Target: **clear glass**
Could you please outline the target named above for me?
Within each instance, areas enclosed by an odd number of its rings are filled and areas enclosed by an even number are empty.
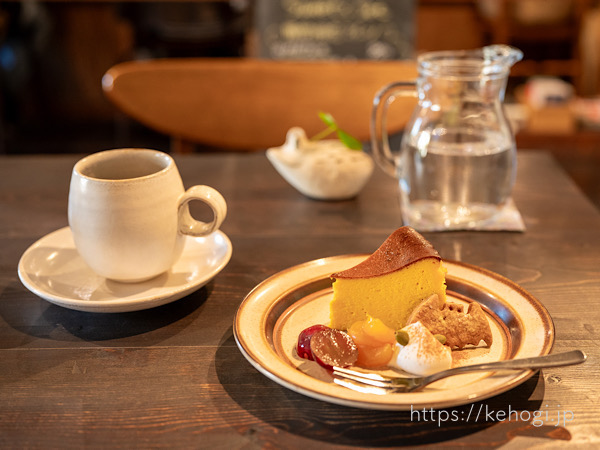
[[[376,161],[388,172],[397,177],[399,181],[402,215],[404,223],[420,230],[466,229],[479,227],[483,222],[493,220],[510,196],[516,175],[516,151],[514,137],[502,105],[510,67],[523,56],[520,51],[508,46],[492,46],[472,51],[426,53],[418,59],[419,77],[416,83],[404,82],[394,83],[382,89],[375,100],[373,119],[373,150]],[[399,151],[391,150],[384,131],[387,108],[396,96],[417,95],[418,104],[406,128]]]

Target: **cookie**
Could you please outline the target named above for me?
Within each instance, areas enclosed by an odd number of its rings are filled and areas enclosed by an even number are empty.
[[[461,349],[468,345],[478,346],[483,341],[489,347],[493,341],[490,325],[480,305],[476,302],[470,303],[466,309],[463,305],[449,302],[444,303],[435,293],[415,308],[408,320],[407,325],[412,323],[419,322],[434,334],[440,334],[446,336],[446,344],[452,348]]]

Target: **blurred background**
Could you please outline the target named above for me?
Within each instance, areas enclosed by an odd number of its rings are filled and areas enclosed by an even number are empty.
[[[128,146],[147,147],[168,151],[169,139],[121,115],[102,95],[101,76],[113,65],[123,61],[161,57],[255,57],[289,59],[349,59],[410,59],[425,51],[475,48],[494,43],[510,44],[524,51],[524,60],[512,68],[505,105],[517,136],[518,151],[550,150],[585,193],[600,208],[600,2],[596,0],[253,0],[133,2],[103,1],[62,1],[26,0],[0,3],[0,154],[51,153],[89,153],[103,149]]]

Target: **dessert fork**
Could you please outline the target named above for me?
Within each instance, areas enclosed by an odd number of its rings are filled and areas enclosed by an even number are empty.
[[[434,382],[444,378],[469,372],[482,371],[515,370],[565,366],[583,363],[587,357],[581,349],[567,352],[549,355],[471,365],[453,368],[422,377],[390,377],[372,373],[367,373],[340,367],[333,367],[333,374],[338,377],[371,386],[388,389],[393,392],[418,392],[428,385]],[[339,382],[343,386],[352,388],[347,383]]]

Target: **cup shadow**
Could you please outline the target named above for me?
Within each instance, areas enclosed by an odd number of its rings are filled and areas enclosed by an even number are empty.
[[[0,316],[8,326],[3,333],[3,338],[0,344],[0,349],[25,347],[35,342],[35,346],[52,348],[56,346],[52,341],[69,342],[102,342],[102,345],[110,345],[112,340],[116,346],[119,339],[140,336],[135,345],[149,346],[163,341],[178,332],[194,320],[213,289],[213,283],[209,281],[207,285],[177,301],[160,306],[133,312],[107,313],[86,312],[69,309],[49,303],[31,293],[31,299],[24,301],[22,297],[22,286],[10,285],[0,292]],[[177,322],[181,322],[181,326],[168,326]]]
[[[84,341],[107,341],[144,335],[148,346],[158,343],[175,334],[179,331],[179,327],[170,327],[168,326],[185,318],[192,319],[199,310],[210,294],[213,285],[207,285],[183,298],[168,304],[138,311],[118,313],[93,313],[72,310],[53,305],[44,312],[44,319],[49,322],[59,324],[72,335]],[[164,330],[171,330],[169,336],[165,336]],[[159,329],[161,333],[153,333]],[[152,339],[153,335],[157,339]]]

